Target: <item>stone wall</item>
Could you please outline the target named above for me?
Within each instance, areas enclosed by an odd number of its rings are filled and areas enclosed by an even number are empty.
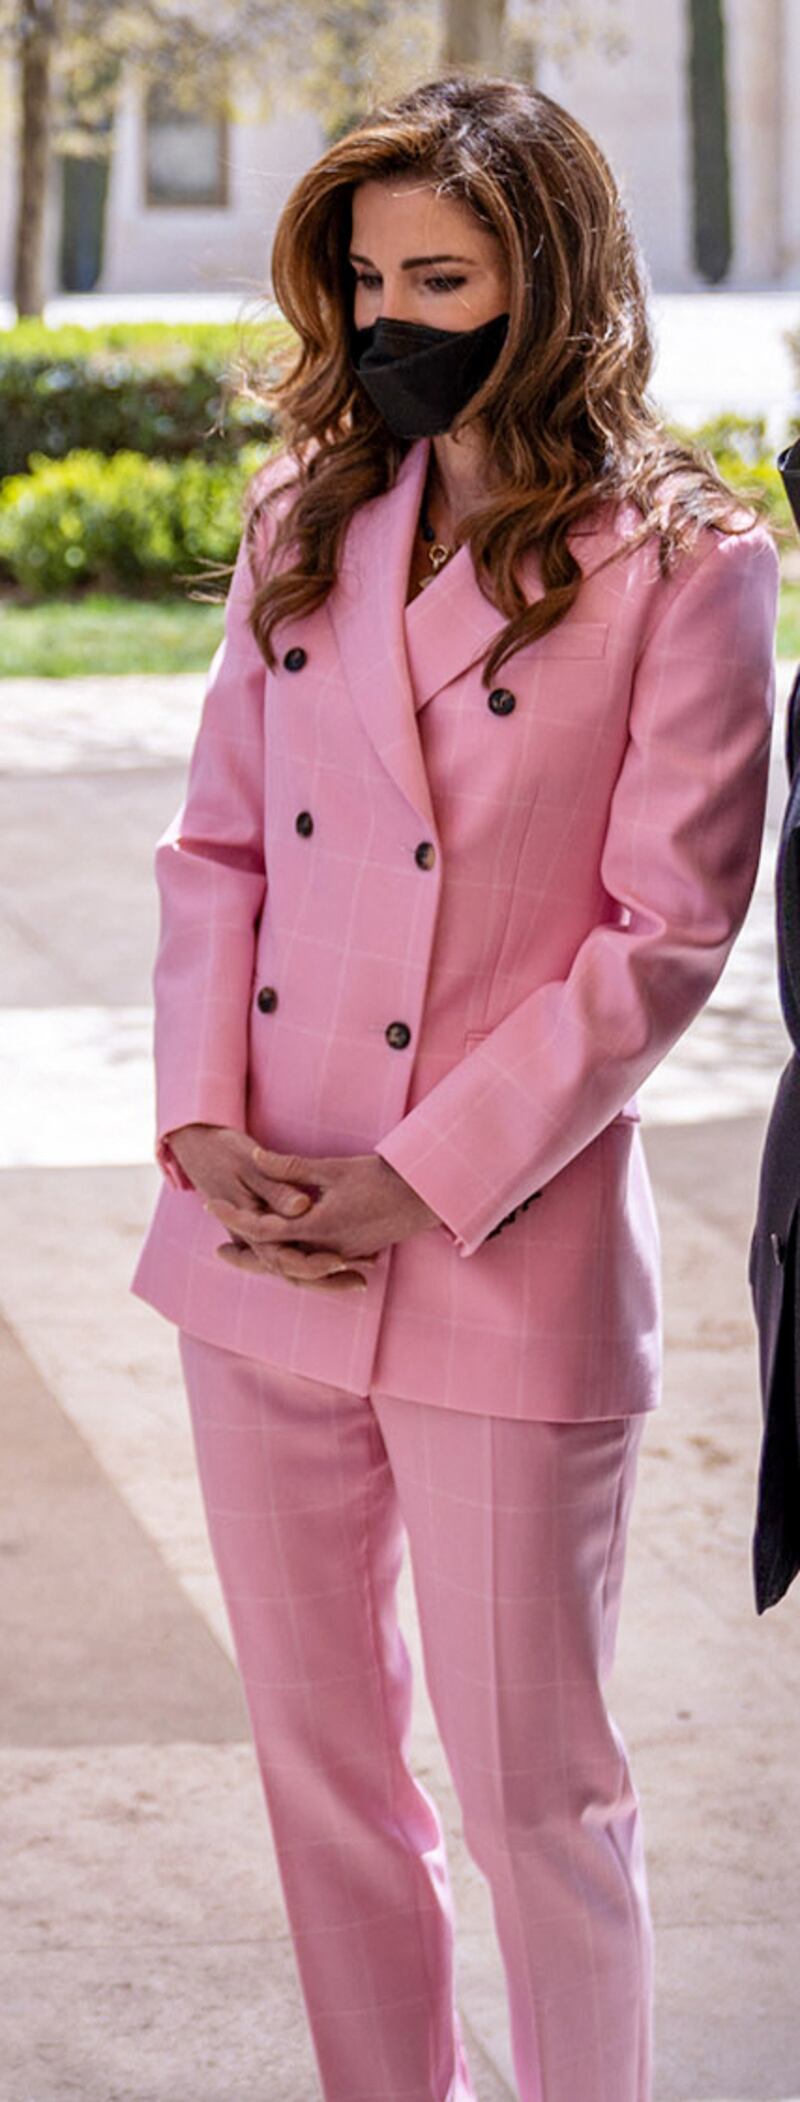
[[[151,207],[143,199],[142,100],[131,83],[120,107],[108,208],[105,267],[99,289],[106,291],[171,290],[263,292],[267,282],[272,234],[283,203],[296,178],[321,150],[321,130],[312,115],[296,113],[269,123],[258,114],[257,104],[243,103],[240,121],[230,127],[229,200],[227,207]]]

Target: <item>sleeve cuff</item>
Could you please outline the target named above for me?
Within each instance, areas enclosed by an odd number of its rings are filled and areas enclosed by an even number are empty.
[[[393,1142],[394,1134],[390,1134],[372,1149],[389,1164],[429,1207],[437,1213],[441,1230],[461,1256],[465,1256],[473,1252],[479,1243],[471,1244],[466,1241],[454,1223],[444,1216],[441,1207],[441,1193],[425,1188],[425,1178],[416,1162],[411,1168],[400,1158],[393,1158]],[[398,1155],[402,1150],[398,1144]]]
[[[165,1179],[176,1189],[191,1189],[196,1188],[180,1165],[170,1145],[170,1134],[191,1123],[199,1123],[240,1130],[246,1128],[243,1104],[238,1089],[234,1098],[225,1100],[223,1092],[208,1090],[205,1101],[199,1088],[190,1097],[185,1093],[181,1104],[171,1099],[163,1086],[156,1107],[156,1137],[154,1145],[154,1157]]]
[[[175,1188],[194,1189],[193,1184],[180,1165],[172,1150],[167,1137],[159,1137],[154,1148],[156,1161],[166,1180]]]

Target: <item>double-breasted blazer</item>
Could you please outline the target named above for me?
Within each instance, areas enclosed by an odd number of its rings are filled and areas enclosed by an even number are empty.
[[[703,528],[698,546],[664,579],[653,540],[604,569],[600,564],[641,521],[630,505],[603,506],[571,538],[585,574],[577,600],[559,626],[510,658],[488,691],[478,661],[504,621],[480,590],[466,545],[407,608],[403,601],[431,441],[411,445],[392,487],[353,514],[336,582],[323,606],[280,625],[277,669],[268,671],[248,626],[252,551],[243,536],[227,601],[225,636],[212,662],[184,802],[155,848],[162,923],[154,970],[157,1151],[164,1177],[131,1288],[177,1324],[208,1340],[364,1394],[376,1388],[444,1406],[528,1418],[576,1419],[644,1412],[659,1400],[661,1339],[658,1228],[640,1132],[636,1090],[701,1008],[721,972],[751,896],[762,836],[773,702],[778,555],[761,522],[734,538]],[[170,1154],[167,1133],[195,1119],[243,1128],[277,1151],[318,1157],[378,1152],[421,1194],[443,1222],[379,1253],[365,1292],[334,1294],[235,1270],[214,1256],[223,1233]],[[538,562],[530,558],[523,579],[531,599],[544,594]]]
[[[775,863],[776,939],[780,1003],[792,1050],[779,1082],[766,1133],[760,1169],[757,1209],[749,1253],[749,1278],[758,1330],[760,1386],[763,1418],[752,1556],[755,1601],[759,1614],[780,1600],[800,1570],[800,1075],[800,670],[795,677],[786,717],[785,762],[789,788]],[[797,524],[800,528],[800,441],[779,455],[778,461]]]

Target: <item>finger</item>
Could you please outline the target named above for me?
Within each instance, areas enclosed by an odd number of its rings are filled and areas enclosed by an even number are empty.
[[[295,1240],[277,1237],[269,1232],[269,1223],[262,1215],[242,1214],[224,1200],[212,1200],[203,1207],[229,1228],[231,1243],[240,1249],[245,1248],[256,1258],[256,1267],[269,1270],[273,1274],[289,1274],[293,1281],[297,1272],[305,1275],[307,1266],[314,1272],[357,1264],[368,1269],[375,1264],[381,1251],[355,1252],[346,1258],[341,1249],[324,1245],[304,1248]],[[228,1217],[235,1218],[241,1231],[235,1231]],[[288,1229],[277,1222],[284,1237]]]
[[[356,1268],[344,1264],[338,1269],[322,1276],[310,1275],[306,1270],[294,1275],[284,1264],[283,1260],[265,1258],[252,1249],[228,1242],[218,1247],[216,1251],[217,1256],[231,1267],[257,1274],[269,1274],[279,1276],[291,1284],[320,1289],[349,1289],[354,1286],[360,1289],[366,1288],[367,1280]]]
[[[270,1215],[262,1211],[237,1204],[226,1198],[206,1198],[203,1208],[212,1215],[231,1232],[240,1234],[249,1242],[259,1239],[264,1222]],[[288,1224],[284,1230],[289,1231]],[[286,1222],[281,1222],[282,1228]]]
[[[312,1217],[295,1219],[283,1218],[280,1214],[256,1210],[236,1205],[226,1199],[208,1199],[204,1208],[212,1213],[224,1225],[239,1232],[254,1246],[280,1245],[292,1240],[306,1238],[318,1242],[324,1238],[324,1224],[317,1209],[311,1207]]]
[[[254,1272],[266,1272],[270,1274],[280,1274],[278,1264],[273,1257],[264,1258],[248,1242],[235,1237],[230,1240],[218,1245],[215,1251],[216,1256],[235,1267]]]
[[[367,1290],[368,1280],[355,1270],[349,1269],[341,1273],[320,1280],[292,1280],[302,1288],[321,1291],[356,1289]]]
[[[238,1176],[244,1188],[253,1193],[269,1208],[289,1217],[298,1215],[307,1210],[320,1194],[320,1186],[316,1172],[312,1177],[308,1171],[302,1178],[303,1187],[298,1186],[299,1179],[289,1174],[289,1168],[302,1166],[309,1171],[313,1165],[297,1156],[270,1155],[270,1160],[284,1169],[282,1173],[267,1172],[264,1165],[265,1151],[257,1141],[247,1141],[247,1156],[238,1165]]]
[[[298,1278],[312,1280],[344,1271],[352,1267],[338,1252],[323,1249],[305,1252],[289,1248],[282,1250],[278,1259],[285,1274]]]
[[[329,1179],[328,1171],[342,1163],[330,1162],[326,1159],[283,1154],[254,1142],[250,1158],[253,1168],[258,1175],[267,1182],[301,1186],[319,1194]]]
[[[313,1163],[307,1158],[296,1155],[287,1155],[263,1146],[257,1141],[253,1143],[252,1154],[253,1163],[261,1171],[276,1179],[284,1179],[288,1181],[314,1180]]]
[[[275,1274],[313,1278],[350,1268],[355,1264],[370,1267],[377,1261],[377,1252],[345,1258],[340,1250],[323,1248],[305,1250],[292,1243],[285,1243],[268,1250],[255,1235],[251,1241],[234,1234],[230,1243],[221,1245],[247,1249],[257,1260],[259,1266]]]
[[[251,1160],[243,1164],[239,1171],[239,1178],[244,1192],[254,1195],[272,1211],[288,1218],[296,1217],[310,1209],[315,1199],[314,1192],[266,1175]]]

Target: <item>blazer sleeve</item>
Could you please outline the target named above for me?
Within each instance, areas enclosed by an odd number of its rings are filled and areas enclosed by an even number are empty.
[[[250,992],[255,961],[255,936],[266,893],[263,791],[264,748],[263,711],[266,665],[246,620],[253,586],[247,535],[243,532],[226,602],[224,634],[210,665],[184,801],[156,844],[155,869],[160,905],[160,931],[153,973],[156,1100],[156,1161],[175,1187],[192,1187],[169,1147],[166,1133],[195,1120],[244,1128]]]
[[[564,979],[542,984],[518,1005],[381,1139],[376,1149],[439,1215],[460,1255],[470,1257],[510,1211],[538,1192],[605,1128],[698,1014],[718,979],[746,913],[757,871],[764,822],[775,689],[774,645],[779,566],[772,536],[760,522],[734,537],[707,530],[711,545],[680,563],[643,645],[634,676],[626,748],[612,798],[601,860],[601,883],[621,911],[586,934]]]

